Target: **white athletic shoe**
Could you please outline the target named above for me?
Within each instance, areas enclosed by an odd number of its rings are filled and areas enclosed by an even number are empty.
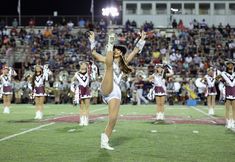
[[[84,116],[84,126],[88,126],[89,122],[89,118],[86,116]]]
[[[226,123],[225,127],[228,129],[232,128],[231,127],[231,120],[230,119],[226,119]]]
[[[43,115],[42,113],[43,112],[37,111],[35,116],[34,119],[42,119]]]
[[[84,121],[85,119],[84,120],[85,116],[80,116],[80,121],[79,125],[82,126],[84,125]]]
[[[160,112],[156,114],[156,120],[164,120],[164,113]]]
[[[43,118],[43,114],[40,110],[39,112],[39,119],[42,119]]]
[[[209,108],[208,111],[208,115],[211,115],[211,108]]]
[[[156,120],[160,120],[160,112],[158,113],[156,113]]]
[[[212,107],[211,111],[211,115],[212,115],[216,114],[214,113],[214,109]]]
[[[109,139],[108,136],[104,133],[102,133],[101,136],[101,148],[104,149],[110,150],[114,150],[114,148],[110,147],[108,141],[109,143]]]
[[[214,115],[214,109],[213,108],[209,108],[208,113],[208,115]]]
[[[230,119],[230,125],[231,129],[234,129],[235,128],[235,124],[233,119]]]
[[[161,113],[161,120],[164,120],[165,118],[164,113]]]
[[[5,107],[3,113],[6,114],[10,114],[10,109],[7,107]]]

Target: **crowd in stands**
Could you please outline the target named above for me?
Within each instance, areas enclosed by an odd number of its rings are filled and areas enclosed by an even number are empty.
[[[14,19],[10,28],[5,28],[4,23],[0,20],[0,58],[8,64],[14,67],[16,61],[14,56],[17,50],[22,49],[22,56],[25,56],[22,62],[22,67],[15,69],[19,74],[15,79],[15,97],[20,96],[21,100],[17,99],[15,101],[28,103],[30,99],[27,87],[28,76],[33,73],[33,66],[39,62],[42,64],[48,64],[53,74],[50,78],[47,87],[48,94],[56,99],[52,102],[59,103],[65,103],[72,102],[72,95],[70,91],[70,82],[71,76],[79,69],[79,62],[85,60],[91,64],[93,63],[97,65],[101,72],[97,75],[96,84],[91,83],[92,88],[96,97],[92,100],[93,104],[102,102],[97,88],[101,80],[103,67],[95,62],[92,58],[86,31],[91,30],[95,31],[98,38],[97,51],[103,54],[105,49],[107,32],[107,24],[103,19],[94,26],[91,22],[80,19],[76,25],[72,21],[63,19],[61,23],[56,23],[49,19],[45,22],[45,29],[36,29],[34,20],[30,19],[28,27],[19,27],[16,19]],[[194,19],[190,28],[185,28],[181,21],[178,23],[173,20],[172,27],[169,33],[166,29],[155,29],[152,22],[143,24],[142,29],[148,33],[146,44],[142,52],[131,63],[135,70],[130,76],[125,77],[121,83],[121,87],[123,98],[123,103],[127,103],[131,102],[136,103],[135,93],[138,88],[136,85],[140,78],[140,72],[144,85],[143,97],[147,95],[148,91],[151,87],[151,83],[145,80],[150,75],[154,73],[154,65],[161,62],[165,57],[174,70],[175,76],[172,80],[181,84],[192,84],[188,81],[201,77],[206,74],[206,69],[212,66],[221,71],[225,70],[224,60],[227,58],[235,59],[235,45],[234,40],[235,30],[228,25],[224,26],[222,25],[209,27],[206,23],[200,24]],[[116,29],[120,44],[126,45],[129,50],[134,48],[134,41],[138,36],[138,30],[135,21],[127,21],[124,27]],[[175,100],[184,102],[183,98],[187,96],[187,92],[183,92],[182,87],[177,93]],[[197,89],[192,86],[192,88],[197,94]],[[74,29],[75,25],[78,29]]]

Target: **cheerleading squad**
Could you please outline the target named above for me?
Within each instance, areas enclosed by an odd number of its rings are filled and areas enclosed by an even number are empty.
[[[128,65],[142,50],[145,44],[146,32],[142,31],[134,42],[134,49],[129,52],[126,47],[117,43],[117,38],[116,34],[112,32],[108,34],[108,41],[104,55],[100,54],[96,51],[96,45],[98,42],[93,31],[88,32],[91,52],[95,60],[104,64],[105,66],[105,71],[101,83],[97,86],[100,90],[103,97],[103,101],[108,104],[108,122],[101,136],[101,140],[100,147],[109,150],[114,150],[114,148],[109,145],[109,139],[110,139],[114,128],[116,124],[121,103],[122,98],[120,86],[120,82],[123,77],[132,72],[133,68]],[[214,68],[208,68],[207,73],[204,77],[197,79],[195,83],[198,88],[204,88],[206,91],[208,110],[208,115],[214,115],[215,101],[215,97],[217,94],[215,83],[220,81],[221,87],[225,101],[225,108],[226,128],[235,128],[235,74],[234,69],[235,61],[229,60],[225,62],[226,66],[226,70],[222,72],[219,71]],[[89,111],[91,95],[91,81],[97,79],[97,70],[87,62],[80,62],[80,66],[78,70],[71,79],[71,90],[74,94],[74,103],[79,105],[80,123],[81,126],[87,126],[89,123]],[[167,94],[167,83],[174,74],[172,67],[166,62],[161,62],[163,63],[156,64],[154,73],[146,79],[153,85],[148,94],[148,99],[156,101],[156,120],[165,120],[164,107]],[[34,98],[36,110],[35,119],[42,119],[43,115],[44,103],[46,94],[45,91],[45,84],[52,73],[49,69],[47,65],[36,64],[34,68],[34,74],[30,77],[28,85],[32,92],[32,98]],[[17,75],[13,68],[4,65],[2,68],[2,74],[0,78],[4,110],[3,111],[4,114],[9,114],[10,110],[12,91],[12,78]],[[142,91],[139,90],[138,94],[146,104],[149,102],[141,96]],[[140,88],[141,89],[141,84],[137,84]]]

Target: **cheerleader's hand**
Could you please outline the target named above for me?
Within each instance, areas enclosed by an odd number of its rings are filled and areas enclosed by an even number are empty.
[[[144,31],[143,30],[140,34],[140,39],[137,38],[135,41],[136,42],[136,46],[139,50],[138,54],[139,53],[141,53],[145,44],[146,40],[145,42],[146,34],[146,32]]]

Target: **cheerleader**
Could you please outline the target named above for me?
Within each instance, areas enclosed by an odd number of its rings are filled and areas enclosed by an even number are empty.
[[[30,89],[31,89],[33,93],[33,97],[35,101],[36,110],[36,114],[34,119],[42,119],[43,117],[43,113],[45,97],[46,96],[45,89],[45,82],[46,82],[48,78],[48,74],[47,74],[43,71],[43,67],[40,65],[36,65],[35,68],[35,72],[32,77],[32,80],[30,85]]]
[[[2,86],[2,94],[4,110],[3,111],[4,114],[9,114],[10,112],[10,108],[11,102],[13,91],[12,78],[18,74],[12,69],[13,68],[6,66],[8,65],[4,65],[2,69],[2,76],[1,74],[0,79]]]
[[[226,71],[223,71],[221,74],[221,79],[224,83],[225,87],[225,108],[226,108],[225,112],[226,124],[226,128],[235,128],[235,122],[234,124],[235,118],[235,76],[234,67],[235,63],[233,60],[229,60],[225,62],[226,66]]]
[[[154,87],[153,89],[153,93],[155,97],[156,103],[156,112],[157,110],[156,116],[156,120],[164,120],[164,110],[165,96],[167,95],[166,90],[166,78],[171,76],[174,74],[172,69],[169,65],[157,64],[156,64],[155,68],[155,73],[149,77],[149,81],[153,83]]]
[[[217,93],[216,86],[215,87],[216,77],[216,72],[215,74],[216,70],[212,67],[211,67],[207,69],[207,75],[205,75],[205,77],[201,80],[204,80],[206,85],[206,91],[205,95],[207,98],[208,114],[209,115],[214,115],[215,101]]]
[[[80,123],[79,125],[83,126],[87,126],[89,123],[89,111],[91,94],[89,86],[90,82],[90,75],[88,67],[88,65],[86,62],[82,62],[81,64],[80,62],[80,68],[78,72],[76,72],[72,80],[72,84],[71,84],[73,88],[71,88],[75,95],[74,101],[76,104],[80,103]]]
[[[95,47],[96,43],[95,40],[95,36],[93,32],[90,32],[89,39],[91,44],[91,48],[92,54],[96,59],[98,61],[106,65],[105,72],[101,85],[100,89],[103,96],[103,100],[108,104],[108,123],[105,129],[104,133],[101,134],[101,148],[109,150],[114,150],[114,148],[109,145],[109,140],[111,136],[113,129],[116,124],[120,106],[121,102],[121,91],[119,85],[121,79],[123,74],[124,73],[128,74],[128,73],[132,72],[132,68],[129,67],[128,64],[136,55],[141,52],[144,46],[145,42],[146,33],[142,32],[140,36],[136,41],[136,45],[132,52],[127,55],[127,47],[120,45],[115,45],[116,36],[113,32],[108,35],[108,42],[106,50],[106,56],[100,54],[96,52]]]

